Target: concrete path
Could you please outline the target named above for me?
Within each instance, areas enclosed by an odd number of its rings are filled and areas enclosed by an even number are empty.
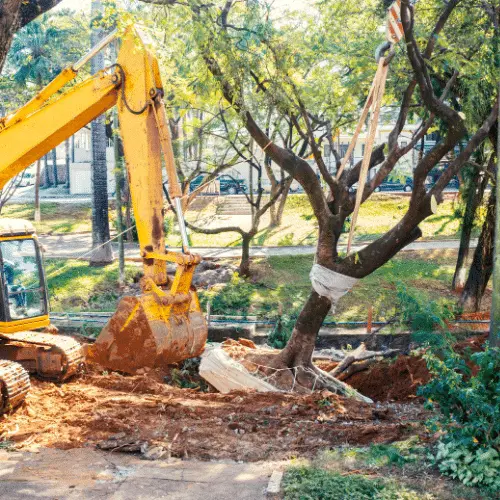
[[[284,463],[238,463],[227,461],[210,462],[171,460],[145,461],[137,456],[117,453],[107,453],[85,448],[68,450],[42,449],[37,453],[0,451],[0,499],[19,500],[42,498],[63,500],[72,499],[146,500],[155,499],[184,500],[257,500],[266,498],[265,491],[272,471],[283,467]]]
[[[91,233],[79,233],[78,234],[56,235],[40,235],[39,239],[45,249],[45,258],[65,258],[72,259],[79,258],[88,259],[91,254]],[[251,257],[262,257],[296,255],[310,255],[315,253],[316,246],[268,247],[261,247],[255,246],[250,249]],[[459,249],[459,240],[434,240],[432,241],[417,241],[405,247],[402,251],[421,250],[428,250]],[[212,248],[208,247],[196,247],[191,250],[203,257],[237,258],[241,256],[241,248],[237,247]],[[125,258],[134,259],[139,258],[139,248],[137,244],[125,244]],[[369,243],[354,244],[353,250],[359,250]],[[478,240],[471,240],[471,247],[475,248]],[[116,259],[118,248],[117,244],[113,243]],[[345,250],[345,245],[340,244],[339,250]],[[181,250],[178,248],[171,248],[171,250]]]

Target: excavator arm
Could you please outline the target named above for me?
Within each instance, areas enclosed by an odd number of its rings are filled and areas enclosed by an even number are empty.
[[[181,191],[175,168],[172,146],[163,101],[163,89],[157,60],[147,37],[138,27],[131,27],[124,34],[116,63],[67,90],[59,93],[68,82],[75,78],[81,66],[115,38],[115,33],[109,36],[76,64],[66,69],[35,97],[13,115],[0,121],[0,189],[13,177],[98,116],[117,105],[133,207],[144,269],[141,296],[122,298],[116,312],[99,336],[89,355],[92,360],[108,368],[133,373],[138,369],[146,367],[159,367],[198,355],[203,350],[207,335],[207,328],[196,293],[191,284],[194,270],[200,260],[199,256],[190,253],[182,214]],[[169,182],[170,194],[175,203],[183,244],[183,254],[166,251],[164,237],[164,204],[162,186],[162,154]],[[175,276],[171,280],[167,274],[167,262],[176,263]]]

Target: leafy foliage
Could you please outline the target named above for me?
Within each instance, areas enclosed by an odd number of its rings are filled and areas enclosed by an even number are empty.
[[[287,343],[291,336],[297,317],[294,315],[285,314],[277,317],[275,325],[268,337],[267,343],[274,348],[281,349],[285,347]]]
[[[286,473],[284,480],[284,499],[289,500],[402,500],[416,500],[424,498],[416,493],[392,482],[379,480],[373,480],[358,474],[344,476],[337,472],[326,471],[318,468],[301,466],[289,469]]]
[[[483,486],[500,492],[500,478],[498,474],[500,459],[500,349],[487,347],[483,352],[461,355],[451,349],[442,349],[439,356],[431,351],[424,355],[433,378],[420,392],[427,400],[427,406],[438,410],[437,416],[429,422],[430,430],[443,432],[433,461],[443,473],[460,480],[465,484]]]
[[[202,295],[201,304],[211,301],[211,312],[214,314],[235,314],[246,315],[249,308],[254,290],[253,286],[242,278],[235,272],[230,282],[222,288],[218,288]]]
[[[412,331],[417,332],[434,332],[436,328],[447,329],[446,320],[451,320],[454,316],[454,311],[452,306],[448,302],[440,300],[430,300],[428,296],[415,288],[409,287],[400,282],[396,284],[397,290],[397,298],[401,315],[400,318],[401,323],[409,326]]]

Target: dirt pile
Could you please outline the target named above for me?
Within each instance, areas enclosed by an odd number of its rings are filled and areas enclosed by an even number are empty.
[[[376,401],[394,401],[401,402],[414,400],[419,387],[427,383],[430,379],[430,374],[427,368],[425,360],[419,356],[400,356],[394,360],[384,360],[379,362],[366,371],[360,372],[348,378],[346,382],[360,392]],[[480,335],[468,338],[455,344],[453,349],[462,355],[467,352],[478,352],[482,350],[488,335]],[[477,368],[468,362],[473,372]]]
[[[13,414],[0,419],[0,440],[11,441],[17,447],[26,449],[38,445],[65,449],[86,446],[94,446],[118,434],[130,439],[168,448],[173,456],[209,459],[226,458],[250,461],[287,458],[297,455],[311,455],[322,448],[341,443],[363,444],[387,442],[403,438],[415,430],[422,418],[422,409],[413,405],[369,405],[344,399],[328,392],[316,393],[308,396],[279,393],[236,392],[226,395],[215,393],[201,393],[195,390],[175,388],[162,383],[154,373],[137,376],[106,375],[92,373],[60,386],[47,382],[33,381],[32,390],[23,406]]]
[[[369,370],[357,373],[350,377],[346,382],[360,392],[376,401],[409,401],[416,398],[417,389],[428,382],[430,378],[430,374],[427,369],[426,363],[424,359],[420,357],[410,356],[400,356],[395,360],[384,360],[371,367]]]

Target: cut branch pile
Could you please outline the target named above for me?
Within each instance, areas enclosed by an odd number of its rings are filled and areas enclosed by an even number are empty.
[[[367,349],[365,344],[361,343],[359,347],[346,355],[332,371],[328,372],[334,377],[342,381],[345,381],[354,374],[367,369],[372,365],[385,358],[398,355],[401,351],[397,349],[389,349],[381,351],[372,351]],[[324,355],[320,357],[324,359]]]

